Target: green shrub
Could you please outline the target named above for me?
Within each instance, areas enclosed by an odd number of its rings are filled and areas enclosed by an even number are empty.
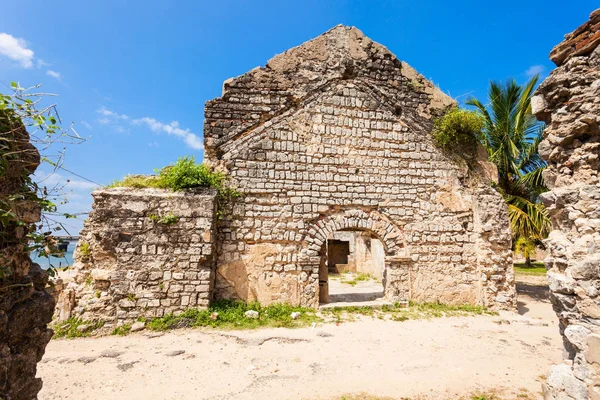
[[[240,196],[240,193],[228,185],[227,177],[223,172],[215,171],[204,163],[196,164],[195,157],[180,157],[175,164],[164,167],[156,171],[157,175],[148,176],[142,175],[129,175],[120,181],[114,181],[106,187],[110,188],[117,187],[148,188],[170,189],[174,191],[179,191],[202,187],[207,187],[216,189],[218,194],[219,218],[223,215],[222,209],[224,204]]]
[[[473,155],[476,151],[478,141],[485,124],[485,120],[479,112],[458,108],[456,107],[451,109],[443,116],[435,121],[434,125],[433,134],[436,143],[442,148],[448,150],[453,150],[464,155]]]
[[[142,175],[128,175],[123,180],[112,182],[108,187],[158,188],[176,191],[201,187],[209,187],[217,189],[220,195],[225,195],[228,191],[226,175],[221,172],[213,170],[204,163],[198,164],[195,161],[195,157],[180,157],[175,164],[164,167],[157,171],[157,175],[148,176]]]

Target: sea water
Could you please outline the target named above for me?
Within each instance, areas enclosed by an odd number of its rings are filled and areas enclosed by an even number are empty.
[[[49,269],[51,266],[55,268],[63,268],[68,266],[72,266],[74,262],[73,255],[77,242],[77,240],[67,240],[68,244],[67,250],[59,256],[55,256],[43,257],[38,256],[35,251],[32,251],[31,254],[32,261],[39,264],[42,269]]]

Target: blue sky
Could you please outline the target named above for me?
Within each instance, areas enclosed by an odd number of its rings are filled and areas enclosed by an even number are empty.
[[[296,1],[137,1],[105,0],[96,2],[59,0],[50,3],[40,0],[4,0],[0,17],[0,92],[9,93],[9,81],[18,81],[24,86],[42,83],[44,91],[59,94],[56,99],[63,122],[73,121],[79,134],[90,139],[68,149],[65,167],[93,181],[104,185],[129,173],[148,173],[185,155],[195,155],[198,161],[202,159],[203,108],[205,101],[220,96],[223,81],[266,63],[272,56],[312,38],[340,23],[357,27],[374,40],[381,43],[453,97],[463,101],[471,95],[484,98],[490,79],[502,81],[512,77],[523,83],[535,71],[545,76],[554,66],[547,58],[551,48],[562,40],[563,36],[584,22],[598,5],[597,0],[558,1],[553,0],[488,2],[476,1],[334,1],[318,0]],[[70,179],[70,204],[61,208],[71,213],[90,210],[92,184],[62,171],[46,180],[50,184]],[[73,234],[80,229],[82,222],[69,220]],[[42,166],[37,176],[46,176],[50,168]]]

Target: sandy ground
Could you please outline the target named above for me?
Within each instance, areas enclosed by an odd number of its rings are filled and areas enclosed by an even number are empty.
[[[143,332],[123,337],[108,337],[50,341],[37,373],[45,381],[39,399],[129,399],[341,399],[343,394],[361,393],[398,398],[454,399],[489,389],[506,389],[505,394],[527,389],[536,398],[540,397],[540,377],[548,372],[550,365],[561,360],[561,344],[556,318],[545,296],[544,288],[527,283],[520,286],[519,311],[525,315],[505,313],[499,316],[459,317],[399,322],[365,318],[357,322],[319,325],[314,328],[247,331],[179,330],[163,334]]]

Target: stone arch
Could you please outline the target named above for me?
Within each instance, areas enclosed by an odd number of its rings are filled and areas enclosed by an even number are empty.
[[[402,230],[381,213],[375,210],[366,211],[362,210],[347,210],[342,212],[322,217],[312,222],[307,229],[307,232],[303,239],[304,247],[300,255],[299,261],[305,271],[311,271],[310,279],[308,279],[302,291],[302,305],[307,306],[318,307],[319,303],[318,287],[319,271],[321,259],[320,251],[330,235],[335,231],[352,230],[369,231],[381,241],[385,251],[385,262],[383,283],[385,296],[389,301],[409,303],[410,295],[410,259],[405,252],[404,244],[405,240]]]
[[[308,229],[304,241],[307,245],[305,249],[305,256],[312,257],[318,256],[321,247],[325,242],[330,234],[336,231],[343,230],[362,230],[369,231],[376,235],[381,241],[384,247],[387,257],[401,256],[401,251],[404,246],[404,236],[401,230],[387,218],[382,214],[374,210],[370,211],[356,210],[348,210],[341,213],[330,215],[316,220]]]

